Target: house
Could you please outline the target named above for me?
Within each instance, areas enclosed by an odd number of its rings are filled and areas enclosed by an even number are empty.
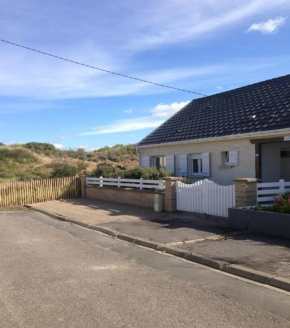
[[[257,178],[263,182],[276,182],[280,179],[290,180],[290,75],[287,75],[214,95],[193,100],[187,105],[141,141],[137,145],[140,165],[144,167],[154,166],[159,167],[164,167],[173,172],[175,176],[189,176],[193,181],[207,178],[223,185],[232,184],[234,178]]]

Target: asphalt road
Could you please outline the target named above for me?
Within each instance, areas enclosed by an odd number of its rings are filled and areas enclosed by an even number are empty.
[[[81,227],[51,219],[42,214],[30,212],[0,213],[0,328],[21,327],[25,328],[68,327],[103,327],[136,327],[140,328],[160,327],[173,328],[186,327],[290,327],[290,294],[273,288],[260,285],[167,255],[124,242]]]

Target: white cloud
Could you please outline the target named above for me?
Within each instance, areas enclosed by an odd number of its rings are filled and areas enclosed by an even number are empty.
[[[71,134],[63,134],[61,135],[60,135],[58,139],[61,140],[65,140],[70,138],[74,136]]]
[[[180,0],[136,0],[136,5],[129,7],[127,1],[116,1],[112,7],[109,2],[102,3],[99,10],[83,8],[68,1],[58,2],[54,0],[45,3],[39,8],[37,0],[25,0],[23,6],[14,6],[13,2],[5,1],[5,12],[1,13],[0,26],[1,32],[9,39],[25,43],[29,46],[75,60],[122,73],[156,81],[165,84],[196,76],[197,69],[179,68],[154,70],[147,66],[142,70],[135,69],[140,66],[134,56],[145,50],[170,44],[175,45],[218,33],[221,29],[235,25],[258,14],[270,13],[274,10],[287,11],[290,7],[290,0],[206,0],[202,1]],[[135,94],[145,94],[169,92],[162,88],[150,86],[144,83],[132,81],[88,68],[76,65],[7,45],[1,43],[0,62],[1,71],[0,80],[0,95],[6,96],[48,99],[61,99],[115,96]],[[208,68],[204,67],[204,72],[199,72],[199,76],[214,74]],[[182,83],[182,87],[193,87],[193,83]],[[116,16],[121,24],[116,24]],[[8,107],[2,110],[10,111]],[[38,37],[45,34],[45,38]],[[174,84],[179,87],[180,82]]]
[[[167,119],[189,103],[189,101],[184,101],[184,102],[168,104],[160,104],[150,111],[153,115],[143,117],[127,119],[119,120],[112,124],[93,128],[92,131],[88,132],[81,133],[80,135],[91,135],[108,134],[112,133],[133,131],[146,129],[149,128],[155,128],[161,125]]]
[[[55,148],[60,150],[64,149],[64,145],[60,144],[53,144]]]
[[[165,1],[160,1],[143,11],[143,16],[137,18],[145,25],[147,33],[142,36],[136,37],[133,43],[136,48],[144,49],[160,45],[177,43],[195,39],[214,33],[228,26],[234,25],[243,20],[253,17],[258,14],[270,12],[274,10],[287,10],[290,6],[290,0],[254,0],[250,1],[240,0],[211,0],[197,1],[177,0],[179,1],[170,0],[166,1],[166,12],[164,9]],[[151,19],[147,19],[149,14],[151,14]]]
[[[128,110],[124,110],[124,113],[128,114],[132,114],[133,110],[134,109],[130,109]]]
[[[91,135],[108,134],[112,133],[123,132],[139,130],[150,128],[154,128],[157,127],[164,122],[164,120],[158,119],[156,119],[150,116],[145,116],[147,117],[142,117],[131,119],[123,120],[119,120],[112,124],[93,128],[92,131],[88,132],[81,133],[80,135]]]
[[[285,23],[286,18],[284,17],[279,17],[275,19],[269,19],[269,20],[265,22],[255,23],[250,26],[247,31],[248,32],[254,31],[258,31],[265,34],[270,34],[276,31],[277,31],[277,29]]]
[[[190,101],[185,101],[179,103],[175,102],[171,104],[158,104],[155,108],[151,110],[152,115],[155,117],[162,117],[167,118],[171,116],[177,112],[182,108],[187,105]]]

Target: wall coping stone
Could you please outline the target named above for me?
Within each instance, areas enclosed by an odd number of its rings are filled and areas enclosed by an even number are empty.
[[[163,179],[163,180],[172,181],[180,181],[184,178],[180,177],[166,177],[164,178]]]
[[[235,178],[234,181],[239,181],[244,182],[253,183],[258,181],[258,179],[254,178]]]
[[[111,186],[101,186],[93,185],[89,185],[85,187],[88,188],[104,189],[109,190],[115,190],[118,192],[122,192],[120,191],[127,192],[145,193],[154,194],[164,194],[164,191],[162,190],[157,191],[145,190],[144,189],[142,190],[135,188],[123,188],[125,187],[119,188]]]

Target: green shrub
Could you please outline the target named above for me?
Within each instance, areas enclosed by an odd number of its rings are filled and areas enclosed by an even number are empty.
[[[79,162],[75,165],[71,165],[67,163],[54,163],[48,166],[52,168],[52,171],[51,176],[54,177],[63,177],[74,176],[78,174],[82,173],[86,170],[87,166],[86,164],[82,162]]]
[[[29,151],[25,149],[21,148],[2,148],[1,146],[0,153],[0,162],[8,163],[11,162],[15,162],[21,164],[35,163],[39,160]]]
[[[85,162],[79,161],[77,164],[78,174],[81,173],[83,173],[87,168],[87,164]]]
[[[192,184],[192,181],[190,177],[184,177],[181,182],[185,184]]]
[[[282,194],[274,201],[274,205],[270,206],[257,206],[251,209],[255,210],[260,211],[276,212],[281,213],[290,214],[290,193],[288,192],[289,193]]]
[[[73,176],[77,175],[78,171],[78,170],[77,166],[72,165],[64,163],[59,163],[61,164],[53,164],[52,167],[53,165],[52,177],[64,177]]]
[[[41,168],[37,168],[33,169],[21,172],[17,172],[15,175],[17,180],[24,181],[30,180],[33,179],[43,179],[51,177],[49,176],[51,175],[47,172],[42,171]]]
[[[86,149],[80,148],[78,148],[76,152],[77,154],[77,158],[81,160],[86,160],[87,158],[87,154],[85,150]]]
[[[120,176],[127,179],[138,179],[142,178],[148,180],[158,180],[172,175],[168,170],[164,169],[158,169],[154,167],[148,168],[141,167],[137,167],[130,169],[126,169],[122,166],[114,166],[108,163],[102,163],[102,164],[97,165],[97,169],[90,173],[90,176],[99,177],[101,176],[105,178],[116,178]]]
[[[48,156],[54,156],[60,152],[60,151],[55,148],[54,145],[47,143],[30,142],[23,145],[23,147],[27,148],[36,153],[41,154]]]
[[[101,176],[105,178],[115,178],[119,176],[120,170],[108,163],[103,163],[96,166],[98,167],[89,175],[91,175],[95,177],[99,177]]]
[[[138,179],[142,178],[148,180],[158,180],[163,178],[166,177],[172,176],[172,175],[168,170],[164,169],[158,169],[154,167],[147,168],[141,167],[140,166],[132,169],[127,169],[123,171],[121,175],[123,178],[132,179]]]
[[[92,161],[96,162],[97,161],[104,161],[108,160],[112,162],[118,163],[119,162],[133,161],[137,161],[138,157],[135,149],[135,145],[131,144],[132,145],[127,145],[117,144],[116,146],[110,147],[107,146],[91,152],[86,154],[93,154],[93,157],[91,157]]]

